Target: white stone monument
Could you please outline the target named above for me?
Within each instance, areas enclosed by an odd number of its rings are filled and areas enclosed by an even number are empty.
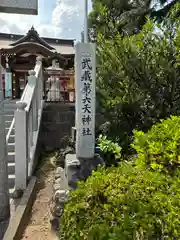
[[[75,77],[76,99],[76,157],[79,159],[90,159],[94,157],[95,141],[95,102],[96,100],[95,91],[96,67],[96,49],[95,44],[91,43],[78,43],[75,48],[76,48],[75,59]]]
[[[95,154],[95,123],[96,101],[96,89],[95,91],[96,83],[96,45],[92,43],[88,43],[88,0],[84,0],[85,2],[85,21],[84,28],[85,38],[85,43],[78,43],[75,47],[75,83],[76,103],[75,105],[76,109],[75,128],[72,128],[72,134],[73,142],[76,141],[76,154],[67,154],[65,160],[65,175],[68,180],[68,185],[72,188],[77,188],[77,180],[85,180],[91,175],[93,170],[96,170],[98,165],[103,166],[104,162],[102,158]],[[74,135],[76,129],[76,139]]]

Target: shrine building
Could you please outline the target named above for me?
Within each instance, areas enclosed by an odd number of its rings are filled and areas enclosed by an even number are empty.
[[[75,101],[74,66],[74,58],[75,54],[74,45],[74,40],[53,38],[40,37],[37,31],[32,27],[25,36],[14,34],[0,33],[0,59],[1,63],[2,79],[1,81],[4,92],[4,97],[6,98],[19,99],[21,96],[26,85],[28,77],[28,71],[34,69],[36,64],[36,60],[38,56],[42,58],[43,66],[47,77],[44,80],[44,90],[45,96],[47,99],[46,93],[48,93],[49,101],[70,101]],[[56,92],[52,92],[52,98],[50,94],[51,90]]]

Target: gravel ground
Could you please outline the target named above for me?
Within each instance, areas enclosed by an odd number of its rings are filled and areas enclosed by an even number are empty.
[[[58,240],[57,234],[51,229],[50,218],[50,202],[52,197],[53,191],[53,178],[55,170],[53,166],[49,164],[45,164],[38,172],[37,174],[38,180],[38,191],[36,197],[36,199],[33,205],[32,210],[30,217],[29,222],[25,230],[21,240]]]

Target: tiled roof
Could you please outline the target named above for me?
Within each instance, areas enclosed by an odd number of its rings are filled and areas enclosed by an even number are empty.
[[[32,27],[28,32],[27,34],[23,36],[23,35],[14,34],[0,33],[0,49],[8,49],[12,48],[20,43],[31,42],[37,43],[41,44],[53,52],[57,52],[64,55],[73,55],[75,54],[74,45],[74,40],[72,39],[58,39],[52,38],[40,37],[34,28]],[[32,35],[32,40],[31,38]]]

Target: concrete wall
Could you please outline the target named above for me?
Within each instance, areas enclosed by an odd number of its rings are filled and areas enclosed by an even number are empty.
[[[42,122],[41,139],[43,146],[44,150],[54,150],[60,148],[60,142],[63,137],[67,135],[71,136],[71,127],[75,125],[75,109],[74,104],[68,105],[69,104],[51,103],[46,103],[44,107],[42,118]]]

